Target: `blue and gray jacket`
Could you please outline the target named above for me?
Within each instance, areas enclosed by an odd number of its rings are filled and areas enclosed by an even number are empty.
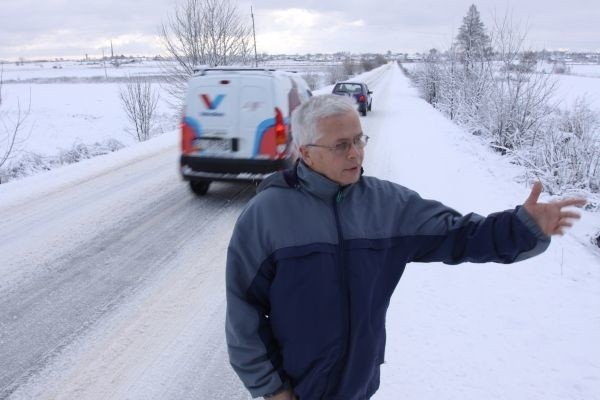
[[[293,170],[273,174],[260,185],[258,194],[249,202],[237,221],[228,250],[226,271],[227,299],[226,334],[231,365],[254,398],[276,391],[285,385],[291,386],[300,400],[330,399],[349,400],[369,399],[379,387],[379,366],[384,361],[386,312],[392,294],[408,262],[441,262],[452,264],[468,261],[511,263],[537,255],[546,249],[550,241],[522,207],[484,217],[476,214],[462,215],[438,202],[423,199],[415,192],[394,183],[364,176],[356,183],[343,188],[299,162]]]

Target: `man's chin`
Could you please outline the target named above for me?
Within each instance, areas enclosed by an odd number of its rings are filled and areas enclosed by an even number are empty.
[[[352,169],[348,169],[344,171],[344,185],[348,185],[356,182],[359,180],[361,171],[360,167],[359,167]]]

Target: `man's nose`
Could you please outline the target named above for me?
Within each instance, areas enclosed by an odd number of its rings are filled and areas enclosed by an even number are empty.
[[[361,150],[359,146],[353,142],[350,142],[350,148],[348,151],[348,158],[356,158],[360,156],[360,152]]]

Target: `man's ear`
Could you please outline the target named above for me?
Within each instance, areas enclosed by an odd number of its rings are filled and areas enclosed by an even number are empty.
[[[310,156],[310,152],[305,146],[301,146],[299,149],[302,160],[309,166],[313,165],[312,164],[312,160]]]

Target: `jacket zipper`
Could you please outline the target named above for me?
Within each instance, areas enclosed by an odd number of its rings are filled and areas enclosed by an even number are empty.
[[[342,350],[329,374],[327,386],[324,396],[325,399],[332,394],[336,390],[340,383],[349,345],[350,327],[350,296],[345,264],[344,240],[339,215],[338,205],[344,199],[341,187],[333,201],[333,207],[339,243],[338,249],[338,263],[340,279],[342,287],[341,310],[341,314],[344,318],[345,330],[343,337]]]

